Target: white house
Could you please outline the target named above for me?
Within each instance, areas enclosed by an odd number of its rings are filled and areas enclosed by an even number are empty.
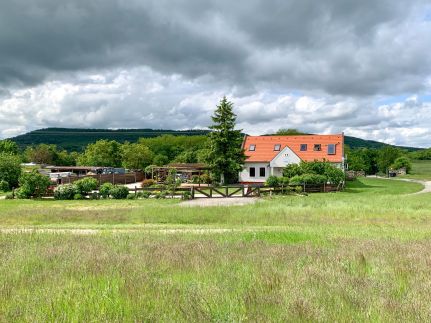
[[[243,143],[243,148],[245,151],[246,159],[243,170],[239,173],[239,181],[242,183],[263,183],[270,175],[282,176],[283,168],[289,164],[298,164],[302,161],[328,161],[338,167],[342,168],[344,164],[344,134],[338,134],[334,135],[312,135],[290,136],[245,136]]]

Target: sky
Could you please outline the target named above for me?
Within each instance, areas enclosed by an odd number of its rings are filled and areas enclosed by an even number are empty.
[[[422,0],[246,0],[126,0],[1,0],[0,5],[0,138],[7,138],[33,130],[49,127],[111,128],[197,129],[209,127],[215,107],[224,95],[233,102],[239,128],[252,135],[272,133],[281,128],[293,128],[312,133],[339,133],[401,145],[431,147],[431,4]]]

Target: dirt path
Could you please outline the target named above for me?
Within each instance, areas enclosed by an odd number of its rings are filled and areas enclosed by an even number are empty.
[[[230,198],[199,198],[187,201],[181,202],[179,206],[188,207],[200,207],[221,206],[244,205],[256,203],[259,200],[256,198],[244,197],[240,197],[236,198],[232,197]]]
[[[71,228],[67,229],[43,228],[0,228],[0,234],[60,234],[83,235],[93,235],[107,232],[116,234],[139,233],[175,234],[189,233],[194,234],[212,234],[223,233],[246,232],[268,230],[268,228],[243,228],[239,229],[233,228],[171,228],[173,229],[165,228],[155,228],[125,229],[77,229]]]

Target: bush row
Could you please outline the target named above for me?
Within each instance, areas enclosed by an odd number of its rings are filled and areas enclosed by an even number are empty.
[[[93,178],[85,178],[80,180],[79,180],[72,184],[67,184],[59,185],[54,191],[54,198],[60,200],[77,200],[85,198],[88,194],[90,198],[98,198],[99,196],[103,198],[124,199],[128,197],[129,191],[127,187],[120,185],[114,185],[110,183],[105,183],[100,186],[99,190],[99,194],[90,192],[97,189],[97,180]]]
[[[283,171],[283,177],[270,176],[266,182],[266,186],[274,187],[291,185],[314,184],[325,184],[323,183],[338,184],[343,181],[344,181],[345,177],[343,170],[333,166],[328,162],[323,161],[323,162],[316,161],[314,162],[302,162],[299,164],[291,164],[285,167]]]

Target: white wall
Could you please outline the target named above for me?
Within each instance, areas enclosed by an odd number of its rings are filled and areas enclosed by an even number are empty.
[[[270,170],[269,163],[250,163],[246,162],[244,165],[244,168],[242,172],[240,172],[239,177],[239,181],[242,182],[259,182],[264,183],[266,180],[271,174],[270,175]],[[254,167],[255,169],[255,177],[250,177],[249,171],[250,167]],[[265,168],[265,177],[260,177],[260,170],[261,166]]]
[[[289,164],[298,164],[302,161],[301,160],[289,147],[285,147],[282,151],[280,151],[278,155],[270,162],[270,166],[273,167],[284,167]]]

